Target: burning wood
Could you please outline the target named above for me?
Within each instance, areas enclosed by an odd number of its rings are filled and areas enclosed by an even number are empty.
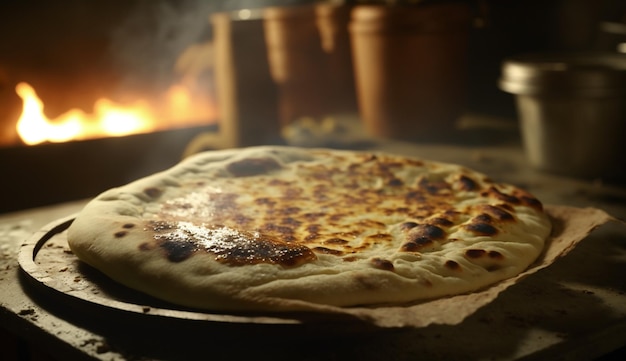
[[[18,134],[24,143],[28,145],[34,145],[45,142],[62,142],[147,133],[154,131],[200,125],[214,122],[216,118],[216,111],[210,95],[205,92],[198,92],[183,84],[172,85],[156,105],[143,99],[137,100],[131,104],[120,104],[105,98],[98,99],[94,104],[93,113],[86,113],[79,109],[72,109],[54,119],[49,119],[44,112],[44,104],[30,84],[22,82],[16,86],[16,91],[23,102],[22,113],[16,124]]]

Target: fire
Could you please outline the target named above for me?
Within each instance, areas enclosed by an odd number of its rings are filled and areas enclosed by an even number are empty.
[[[16,92],[23,102],[22,114],[17,122],[17,132],[25,144],[33,145],[45,142],[65,142],[73,140],[81,140],[152,132],[158,130],[184,126],[200,125],[215,119],[215,109],[208,96],[204,96],[199,99],[195,99],[190,88],[183,85],[172,86],[164,96],[166,101],[160,101],[158,106],[154,106],[145,100],[138,100],[129,105],[122,105],[105,98],[97,100],[94,104],[93,113],[89,114],[79,109],[72,109],[54,119],[50,119],[45,115],[43,102],[37,95],[33,87],[23,82],[16,85]]]

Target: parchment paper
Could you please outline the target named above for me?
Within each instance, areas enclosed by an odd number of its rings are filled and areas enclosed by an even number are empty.
[[[438,299],[413,305],[367,308],[344,308],[320,306],[316,307],[318,311],[351,315],[379,327],[425,327],[432,324],[440,324],[453,325],[461,323],[464,319],[497,298],[500,293],[530,275],[553,264],[556,260],[566,255],[580,242],[584,239],[596,228],[608,222],[617,220],[604,211],[593,208],[577,208],[573,207],[548,205],[545,208],[552,221],[553,229],[542,254],[526,271],[513,278],[502,281],[486,289],[473,293]]]

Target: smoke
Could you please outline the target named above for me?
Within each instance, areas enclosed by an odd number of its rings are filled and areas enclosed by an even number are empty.
[[[233,11],[246,8],[261,8],[269,6],[286,6],[306,2],[302,0],[136,0],[124,9],[129,12],[112,28],[110,35],[110,47],[111,61],[119,77],[114,97],[119,100],[132,99],[138,96],[147,96],[156,98],[174,83],[184,84],[190,88],[202,91],[213,88],[212,69],[213,50],[211,42],[212,34],[210,19],[211,14],[223,11]]]
[[[110,50],[114,63],[123,76],[120,87],[125,90],[138,90],[145,94],[149,90],[158,92],[175,80],[176,74],[174,70],[177,60],[185,50],[194,45],[209,41],[211,37],[211,30],[209,20],[210,14],[221,9],[221,2],[197,0],[139,0],[119,25],[112,31]]]

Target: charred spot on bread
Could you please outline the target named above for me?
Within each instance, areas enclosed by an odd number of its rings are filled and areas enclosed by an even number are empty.
[[[446,232],[439,227],[431,224],[416,224],[414,227],[410,228],[406,235],[407,242],[401,246],[400,251],[407,252],[419,252],[436,246],[436,241],[443,240],[446,236]]]
[[[491,186],[487,191],[482,193],[481,195],[484,196],[489,197],[493,197],[506,203],[516,205],[521,203],[520,199],[513,195],[507,194],[501,191],[497,188],[495,186]]]
[[[433,239],[435,240],[442,239],[446,236],[446,232],[441,228],[437,226],[429,224],[418,224],[410,230],[407,236],[410,240],[418,242],[421,239],[429,239],[429,240]]]
[[[458,180],[460,185],[460,188],[467,191],[474,191],[478,189],[479,188],[478,183],[471,178],[465,175],[461,175]]]
[[[457,271],[461,270],[461,267],[459,263],[455,261],[451,260],[447,260],[444,264],[445,267],[451,270]]]
[[[159,242],[159,247],[164,250],[165,253],[168,260],[176,263],[181,262],[189,258],[192,254],[198,250],[197,245],[193,241],[173,240],[165,239]]]
[[[387,183],[388,186],[395,187],[399,187],[403,185],[404,183],[401,179],[397,178],[391,178]]]
[[[269,157],[261,157],[257,158],[247,158],[229,163],[226,168],[234,177],[247,177],[261,174],[265,174],[273,170],[280,169],[281,165],[274,159]]]
[[[350,242],[346,240],[341,238],[333,237],[334,238],[325,239],[327,240],[323,241],[324,244],[339,245],[344,245],[349,243]]]
[[[470,259],[479,264],[483,266],[487,271],[492,272],[501,269],[502,265],[499,263],[506,257],[500,252],[495,250],[473,249],[467,249],[465,253],[466,258]]]
[[[415,242],[412,242],[410,241],[405,243],[400,247],[400,251],[407,252],[420,252],[418,251],[422,248],[421,245],[420,245]]]
[[[394,271],[395,268],[392,262],[386,259],[375,257],[370,260],[370,264],[375,268],[388,271]]]
[[[289,267],[311,261],[317,258],[311,249],[301,244],[286,241],[270,235],[256,232],[243,231],[217,225],[213,226],[197,225],[187,222],[150,222],[148,228],[153,231],[156,244],[165,251],[166,258],[173,262],[181,262],[187,259],[197,252],[202,251],[214,255],[215,260],[232,266],[238,266],[263,263],[278,264]]]
[[[440,217],[436,217],[429,220],[429,221],[432,225],[444,227],[450,227],[454,225],[454,222],[446,218]]]
[[[521,197],[522,203],[528,206],[536,209],[540,211],[544,210],[543,209],[543,205],[537,198],[527,195],[525,195]]]
[[[423,192],[415,191],[410,191],[405,194],[404,200],[405,198],[405,203],[409,204],[414,203],[419,203],[426,202],[426,197],[424,193]]]
[[[492,205],[486,205],[481,208],[485,211],[485,212],[495,218],[499,221],[514,221],[515,217],[508,211],[501,207]]]
[[[161,196],[163,192],[162,190],[156,187],[148,187],[143,189],[143,193],[149,197],[153,199],[155,199]]]
[[[479,258],[487,256],[488,257],[494,259],[503,259],[504,255],[498,251],[492,250],[488,251],[483,249],[470,249],[466,250],[465,255],[470,258]]]
[[[431,195],[436,195],[440,194],[445,191],[449,191],[451,188],[450,184],[443,180],[431,180],[426,177],[422,177],[418,183],[419,187],[426,192]]]
[[[401,223],[399,227],[403,230],[406,231],[416,227],[418,224],[418,223],[410,221],[408,222]]]
[[[497,234],[498,234],[498,229],[491,225],[487,223],[483,223],[480,222],[476,223],[471,223],[464,226],[465,229],[470,232],[476,235],[483,236],[493,236]]]
[[[485,213],[482,213],[478,215],[474,217],[475,218],[471,221],[474,223],[491,223],[493,220],[493,218],[489,215]]]
[[[318,247],[311,248],[314,252],[339,256],[343,255],[345,253],[342,251],[333,249],[325,247],[318,246]]]
[[[386,233],[374,233],[376,234],[368,235],[365,240],[369,240],[375,242],[381,240],[388,241],[392,239],[392,237],[390,234]]]
[[[469,258],[470,258],[474,259],[482,257],[487,253],[485,250],[481,249],[469,249],[465,251],[465,255]]]

